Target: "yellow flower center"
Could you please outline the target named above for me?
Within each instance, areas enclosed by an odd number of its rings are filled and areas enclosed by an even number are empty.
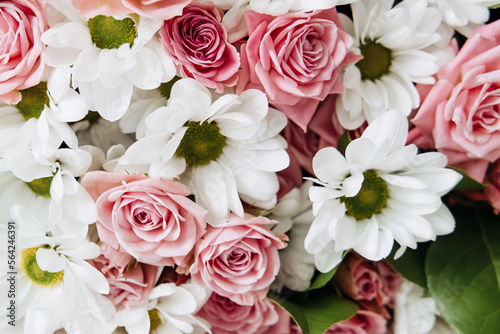
[[[32,181],[26,183],[29,188],[37,195],[48,198],[50,198],[50,190],[51,184],[53,177],[51,176],[49,177],[39,178]]]
[[[369,40],[362,44],[361,43],[360,49],[362,54],[364,58],[357,62],[356,65],[360,71],[363,80],[371,80],[373,81],[380,78],[388,73],[390,69],[392,58],[392,51],[381,44]]]
[[[205,165],[219,157],[225,145],[225,137],[220,134],[218,126],[214,123],[209,123],[189,122],[186,124],[188,128],[176,151],[177,155],[184,158],[189,165]]]
[[[36,253],[39,248],[51,248],[48,246],[44,246],[40,247],[36,247],[25,249],[21,252],[20,257],[20,268],[29,279],[36,284],[45,287],[54,287],[62,283],[64,275],[64,270],[53,273],[46,271],[42,270],[39,266],[36,260]]]
[[[49,105],[49,98],[47,94],[47,82],[41,82],[37,85],[20,91],[22,98],[20,102],[16,106],[26,120],[33,118],[39,118],[46,105]]]
[[[155,330],[160,326],[162,322],[157,309],[152,309],[148,311],[148,312],[150,323],[150,332],[148,333],[152,333]]]
[[[92,40],[99,49],[110,49],[117,48],[126,43],[132,45],[134,40],[137,35],[135,24],[131,18],[125,18],[121,20],[117,20],[110,16],[99,15],[88,20],[88,26]]]

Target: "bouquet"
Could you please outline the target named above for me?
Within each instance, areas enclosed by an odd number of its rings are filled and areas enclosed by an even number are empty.
[[[496,20],[498,1],[412,0],[109,0],[0,0],[0,204],[2,333],[153,333],[318,334],[495,333],[500,327],[500,38],[500,21]]]

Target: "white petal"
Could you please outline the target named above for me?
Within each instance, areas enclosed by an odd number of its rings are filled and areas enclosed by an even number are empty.
[[[389,110],[378,117],[366,128],[361,137],[362,138],[366,138],[372,141],[379,150],[383,146],[385,146],[385,150],[390,154],[405,146],[408,130],[408,121],[404,114],[396,110]]]
[[[158,55],[147,47],[143,48],[135,55],[137,63],[131,70],[127,71],[127,78],[138,88],[146,90],[156,88],[160,86],[163,75],[163,69]]]
[[[369,260],[376,261],[380,260],[387,257],[390,253],[394,242],[392,233],[385,227],[379,226],[372,216],[372,223],[371,223],[367,233],[363,236],[363,240],[360,241],[353,249],[362,256]]]
[[[39,248],[36,253],[36,261],[40,269],[53,273],[59,272],[65,268],[66,261],[64,258],[60,257],[58,253],[53,249]]]
[[[313,159],[313,168],[314,172],[319,179],[323,182],[333,185],[339,184],[350,172],[350,166],[340,152],[336,149],[332,147],[327,147],[322,149],[317,152]]]

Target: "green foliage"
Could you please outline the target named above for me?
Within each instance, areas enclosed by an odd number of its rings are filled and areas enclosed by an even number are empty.
[[[403,255],[399,259],[394,259],[394,255],[399,247],[396,245],[387,259],[388,263],[405,278],[410,281],[417,284],[423,288],[427,289],[427,280],[425,272],[425,260],[430,243],[418,243],[418,246],[416,250],[411,249],[407,249]]]

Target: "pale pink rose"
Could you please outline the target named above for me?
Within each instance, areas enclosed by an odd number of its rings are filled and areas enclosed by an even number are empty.
[[[40,38],[42,34],[48,26],[46,17],[43,11],[44,2],[37,0],[12,0],[10,1],[0,1],[0,99],[9,104],[15,104],[20,101],[21,95],[19,91],[39,84],[44,68],[44,64],[41,59],[41,55],[45,47]]]
[[[401,276],[394,271],[384,260],[377,262],[370,261],[351,251],[346,257],[339,266],[334,278],[337,286],[347,295],[368,309],[381,314],[386,317],[389,317],[386,307],[393,305],[393,297],[402,281]]]
[[[113,16],[122,17],[132,13],[135,13],[148,18],[166,20],[182,14],[182,9],[191,2],[188,0],[72,0],[74,7],[78,10],[81,17],[87,20],[98,15]]]
[[[195,261],[190,270],[191,276],[197,283],[204,284],[219,295],[224,296],[241,305],[251,305],[265,297],[271,284],[278,272],[280,265],[278,250],[283,248],[287,245],[282,241],[288,238],[284,235],[277,236],[263,225],[274,224],[278,222],[262,217],[257,217],[247,214],[242,218],[231,213],[226,223],[216,226],[208,226],[207,232],[195,247]]]
[[[312,159],[319,150],[325,147],[337,147],[338,140],[346,130],[340,124],[336,116],[335,109],[335,105],[336,95],[329,95],[325,100],[320,103],[310,122],[305,133],[296,123],[289,122],[282,133],[288,144],[288,149],[290,152],[290,156],[294,156],[297,160],[300,166],[313,176]]]
[[[325,334],[387,334],[387,320],[383,317],[377,313],[366,310],[359,310],[357,314],[347,320],[337,323],[327,330]]]
[[[219,94],[223,92],[225,86],[235,86],[237,79],[237,74],[240,64],[239,54],[234,46],[228,42],[226,28],[222,25],[223,11],[211,3],[192,5],[185,7],[182,16],[176,17],[166,21],[159,32],[161,41],[166,51],[174,60],[182,77],[194,78],[205,86],[216,89]]]
[[[352,44],[352,37],[343,31],[335,8],[330,9],[308,12],[298,12],[281,15],[276,17],[247,11],[244,12],[248,28],[249,36],[247,43],[243,44],[241,48],[242,68],[237,86],[238,92],[251,88],[256,88],[265,92],[271,104],[278,109],[284,112],[288,117],[305,131],[308,124],[317,108],[318,104],[330,94],[343,92],[340,73],[341,67],[358,59],[348,51]]]
[[[103,273],[110,286],[109,294],[105,295],[118,307],[127,307],[142,304],[148,301],[150,292],[155,285],[158,274],[158,267],[137,262],[131,255],[117,251],[105,243],[100,243],[101,255],[93,260],[93,264],[97,269]]]
[[[186,267],[192,256],[194,246],[204,233],[206,226],[206,211],[187,197],[190,193],[189,189],[180,183],[157,177],[147,177],[143,175],[121,175],[98,171],[86,173],[82,180],[83,185],[94,199],[97,197],[96,203],[98,214],[97,228],[100,239],[119,251],[128,253],[134,257],[140,262],[160,266],[175,266]]]
[[[483,180],[489,164],[500,158],[500,71],[500,21],[495,21],[475,31],[467,40],[454,59],[440,70],[437,75],[437,81],[425,98],[416,116],[412,121],[425,137],[433,140],[436,149],[448,156],[448,164],[462,169],[479,182]]]
[[[228,297],[221,296],[213,292],[210,298],[196,315],[202,317],[210,323],[213,334],[261,334],[268,333],[271,327],[279,322],[279,316],[277,312],[278,306],[266,298],[256,302],[252,305],[241,305],[231,301]]]

